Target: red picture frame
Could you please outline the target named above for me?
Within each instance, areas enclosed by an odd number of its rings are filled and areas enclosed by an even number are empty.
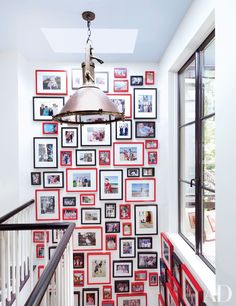
[[[113,83],[113,91],[115,92],[119,92],[123,93],[124,92],[128,92],[129,90],[129,81],[127,80],[120,79],[118,80],[114,80]]]
[[[181,264],[182,290],[182,298],[186,306],[199,306],[202,304],[203,300],[203,291],[201,287],[197,281],[187,267],[183,264]]]
[[[170,306],[174,306],[172,305],[178,306],[179,304],[179,303],[178,299],[176,295],[173,291],[170,284],[167,281],[166,286],[166,300],[167,304],[165,305]]]
[[[73,151],[69,150],[61,150],[60,153],[60,166],[72,166],[72,157]]]
[[[158,294],[158,306],[165,306],[165,302],[164,302],[162,297],[161,294]]]
[[[102,166],[109,166],[111,163],[111,154],[110,150],[98,150],[98,157],[99,165]]]
[[[66,171],[66,192],[81,192],[85,193],[90,192],[97,192],[98,190],[98,169],[96,168],[92,168],[88,167],[90,168],[67,168]],[[93,173],[93,177],[95,180],[95,184],[94,182],[92,187],[91,185],[91,189],[84,189],[84,187],[78,187],[77,185],[77,190],[73,183],[74,179],[73,171],[77,171],[77,173],[78,175],[78,172],[83,171],[86,173],[87,173],[90,171],[94,171]],[[71,180],[71,176],[70,172],[72,172],[72,184],[70,180]],[[91,177],[90,180],[91,182]],[[76,175],[76,172],[75,173]],[[83,185],[83,182],[82,183]]]
[[[117,305],[123,305],[122,300],[124,298],[133,300],[131,299],[134,299],[136,297],[142,297],[144,301],[145,302],[141,302],[140,305],[147,306],[148,306],[148,304],[147,293],[129,293],[125,294],[117,294],[116,299],[117,299],[116,302]],[[121,300],[121,303],[119,303],[119,300]]]
[[[112,298],[112,286],[103,286],[103,299],[106,300],[111,300]]]
[[[158,149],[158,140],[154,139],[152,140],[148,139],[148,141],[146,138],[145,143],[145,149]]]
[[[121,220],[130,219],[131,219],[131,205],[129,204],[120,204],[119,207],[119,215]]]
[[[42,122],[42,134],[47,135],[51,135],[58,134],[58,122]],[[55,125],[55,131],[46,131],[46,126],[49,125]]]
[[[94,206],[95,204],[95,194],[80,194],[80,205],[83,206]],[[85,203],[85,198],[84,200],[85,196],[87,199],[87,200]],[[89,202],[88,204],[87,202],[88,200]],[[93,200],[90,200],[91,199]]]
[[[181,296],[181,288],[179,284],[175,278],[176,277],[172,276],[172,287],[173,291],[175,294],[178,300],[178,302]]]
[[[67,71],[65,70],[37,70],[35,71],[36,89],[36,94],[39,95],[50,95],[48,96],[55,95],[67,95],[68,93],[68,80]],[[45,84],[47,80],[42,80],[40,75],[42,74],[47,75],[48,73],[48,78],[52,78],[52,74],[56,74],[63,76],[64,78],[63,83],[61,79],[59,84],[55,77],[53,83],[51,79],[50,81],[52,86],[48,86],[48,89],[44,88],[44,84]],[[55,88],[55,84],[58,88],[58,85],[60,85],[61,89]]]
[[[144,282],[131,282],[131,292],[135,293],[140,292],[144,292]],[[139,286],[141,286],[141,289],[138,289]]]
[[[74,288],[75,287],[84,287],[84,271],[82,270],[73,270]],[[76,272],[78,275],[77,277],[75,274]]]
[[[35,190],[35,197],[36,207],[35,211],[36,215],[36,220],[39,221],[45,221],[60,220],[60,190],[58,189],[39,189]],[[41,203],[39,203],[40,192],[43,196],[43,199],[41,199]],[[48,194],[48,201],[46,198],[46,194]],[[50,215],[50,217],[45,217],[45,215]],[[55,209],[55,213],[53,213],[53,209]],[[42,201],[44,205],[42,206]],[[55,196],[53,198],[52,194],[53,195]],[[53,200],[53,203],[49,203],[52,202]],[[51,205],[53,204],[54,206]]]
[[[147,280],[147,276],[148,272],[145,270],[138,270],[134,272],[134,277],[135,281],[145,281]]]
[[[130,166],[134,167],[139,166],[143,166],[144,164],[144,143],[142,142],[129,142],[125,141],[127,142],[113,142],[113,165],[116,166]],[[137,151],[133,153],[133,152],[130,153],[131,148],[129,148],[129,145],[136,146],[137,150]],[[126,162],[122,162],[121,158],[123,154],[123,157]],[[123,145],[126,149],[125,150],[124,148],[122,152],[121,151]],[[137,161],[135,162],[134,158],[136,157],[137,155]],[[141,158],[139,157],[140,155],[141,153]]]
[[[132,118],[132,95],[130,94],[120,94],[115,93],[111,94],[107,94],[108,98],[115,101],[114,104],[116,104],[115,102],[122,100],[123,101],[120,101],[124,103],[123,107],[119,102],[119,105],[118,110],[119,108],[122,113],[123,111],[125,115],[125,119]]]
[[[65,207],[67,208],[63,208],[62,211],[62,219],[65,220],[78,220],[78,209],[74,207],[73,208]],[[65,216],[65,214],[67,211],[67,216]]]
[[[115,304],[114,305],[114,300],[108,300],[110,301],[106,300],[104,301],[102,301],[102,306],[114,306]]]
[[[146,202],[156,202],[156,179],[154,178],[144,177],[146,178],[126,178],[125,181],[125,201],[128,202],[135,202],[139,203]],[[148,181],[153,182],[153,188],[149,188],[153,190],[153,194],[152,197],[145,199],[135,199],[129,196],[128,191],[130,191],[128,184],[128,182],[133,182],[135,181],[144,183],[144,181]],[[138,198],[140,198],[139,196]],[[140,191],[141,193],[141,190]]]
[[[42,274],[44,269],[44,265],[38,265],[38,280],[40,278]]]
[[[36,258],[45,258],[45,245],[43,244],[37,244],[36,247]]]
[[[155,81],[155,71],[145,71],[145,85],[154,85]]]
[[[124,237],[131,236],[132,236],[132,223],[130,222],[126,222],[122,223],[122,234]],[[128,233],[128,228],[130,229]]]
[[[49,240],[49,231],[39,230],[34,230],[33,233],[33,242],[36,243],[44,243],[45,241],[45,233],[46,235],[46,241],[48,244]]]
[[[151,165],[156,165],[158,162],[158,158],[157,151],[149,151],[148,154],[148,164]]]
[[[172,244],[168,238],[165,233],[162,232],[161,235],[161,257],[163,260],[165,264],[169,270],[170,271],[172,271],[172,257],[173,251],[174,249]]]
[[[105,237],[105,249],[108,251],[113,251],[117,250],[118,240],[118,236],[115,234],[106,234]]]
[[[158,273],[156,272],[149,272],[149,286],[158,286]]]
[[[117,67],[119,68],[114,68],[114,78],[127,78],[127,68],[125,67]]]
[[[88,253],[87,254],[87,283],[88,285],[99,284],[110,284],[111,282],[111,253],[109,252],[90,252]],[[108,261],[109,262],[105,262],[105,256]],[[94,260],[93,262],[92,258],[93,256]],[[96,282],[95,278],[97,278]]]

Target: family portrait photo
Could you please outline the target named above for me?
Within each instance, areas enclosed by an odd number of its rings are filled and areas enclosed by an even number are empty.
[[[81,146],[110,146],[111,144],[111,125],[109,124],[86,124],[81,126],[81,134],[80,132],[81,138]]]
[[[64,105],[64,97],[35,97],[37,96],[33,97],[33,120],[36,121],[52,121],[52,116],[54,116],[58,114]],[[43,130],[45,134],[53,133],[57,133],[57,123],[53,123],[52,125],[43,125]]]
[[[155,119],[156,117],[156,113],[157,107],[156,102],[157,104],[157,92],[156,88],[134,88],[134,118],[137,119]]]
[[[130,120],[126,120],[124,121],[120,121],[116,122],[116,139],[132,139],[132,121]]]

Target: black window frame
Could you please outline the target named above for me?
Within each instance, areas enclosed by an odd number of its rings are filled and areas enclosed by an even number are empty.
[[[203,235],[202,230],[203,209],[202,202],[202,191],[205,190],[209,191],[215,194],[215,190],[209,188],[203,185],[202,178],[202,120],[215,116],[215,112],[210,114],[204,115],[203,108],[203,101],[202,70],[201,53],[210,42],[214,40],[215,36],[215,30],[213,30],[200,46],[182,67],[178,72],[178,233],[183,238],[210,269],[215,273],[215,268],[202,253],[202,239]],[[181,123],[181,107],[180,78],[181,74],[195,59],[195,120],[185,123]],[[195,247],[181,231],[181,182],[186,183],[195,187]],[[181,128],[194,123],[195,121],[195,178],[192,179],[191,182],[181,179]]]

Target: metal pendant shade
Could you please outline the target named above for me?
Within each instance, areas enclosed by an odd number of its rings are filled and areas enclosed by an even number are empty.
[[[94,77],[94,71],[95,65],[92,59],[96,60],[100,63],[103,63],[103,61],[97,58],[92,56],[92,49],[90,41],[90,21],[95,18],[95,14],[91,12],[84,12],[82,15],[85,20],[87,20],[88,26],[88,31],[89,35],[87,40],[85,52],[85,62],[82,63],[83,85],[72,95],[64,106],[61,110],[60,113],[53,117],[53,120],[63,123],[74,124],[87,124],[108,123],[125,119],[124,113],[119,112],[117,108],[103,91],[99,87],[95,86]]]

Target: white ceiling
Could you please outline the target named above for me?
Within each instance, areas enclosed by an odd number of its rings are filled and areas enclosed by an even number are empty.
[[[86,32],[86,24],[81,15],[84,10],[91,10],[96,14],[96,18],[91,24],[92,35],[91,39],[95,38],[96,31],[114,29],[113,41],[104,33],[105,42],[102,42],[104,47],[99,54],[94,48],[94,55],[100,57],[106,62],[158,62],[171,39],[188,8],[193,0],[80,0],[0,0],[0,51],[18,51],[31,60],[60,61],[82,61],[85,55],[74,51],[79,49],[73,48],[73,44],[78,44],[79,38],[75,35],[70,36],[64,49],[59,52],[54,52],[44,34],[43,29],[48,28],[62,28],[64,32],[68,29],[84,28]],[[113,51],[109,51],[118,39],[117,34],[119,29],[126,30],[138,30],[136,42],[133,53],[124,53],[117,50],[117,54]],[[128,45],[126,34],[123,41],[119,35],[119,44]],[[63,37],[61,34],[61,42],[64,43]]]

